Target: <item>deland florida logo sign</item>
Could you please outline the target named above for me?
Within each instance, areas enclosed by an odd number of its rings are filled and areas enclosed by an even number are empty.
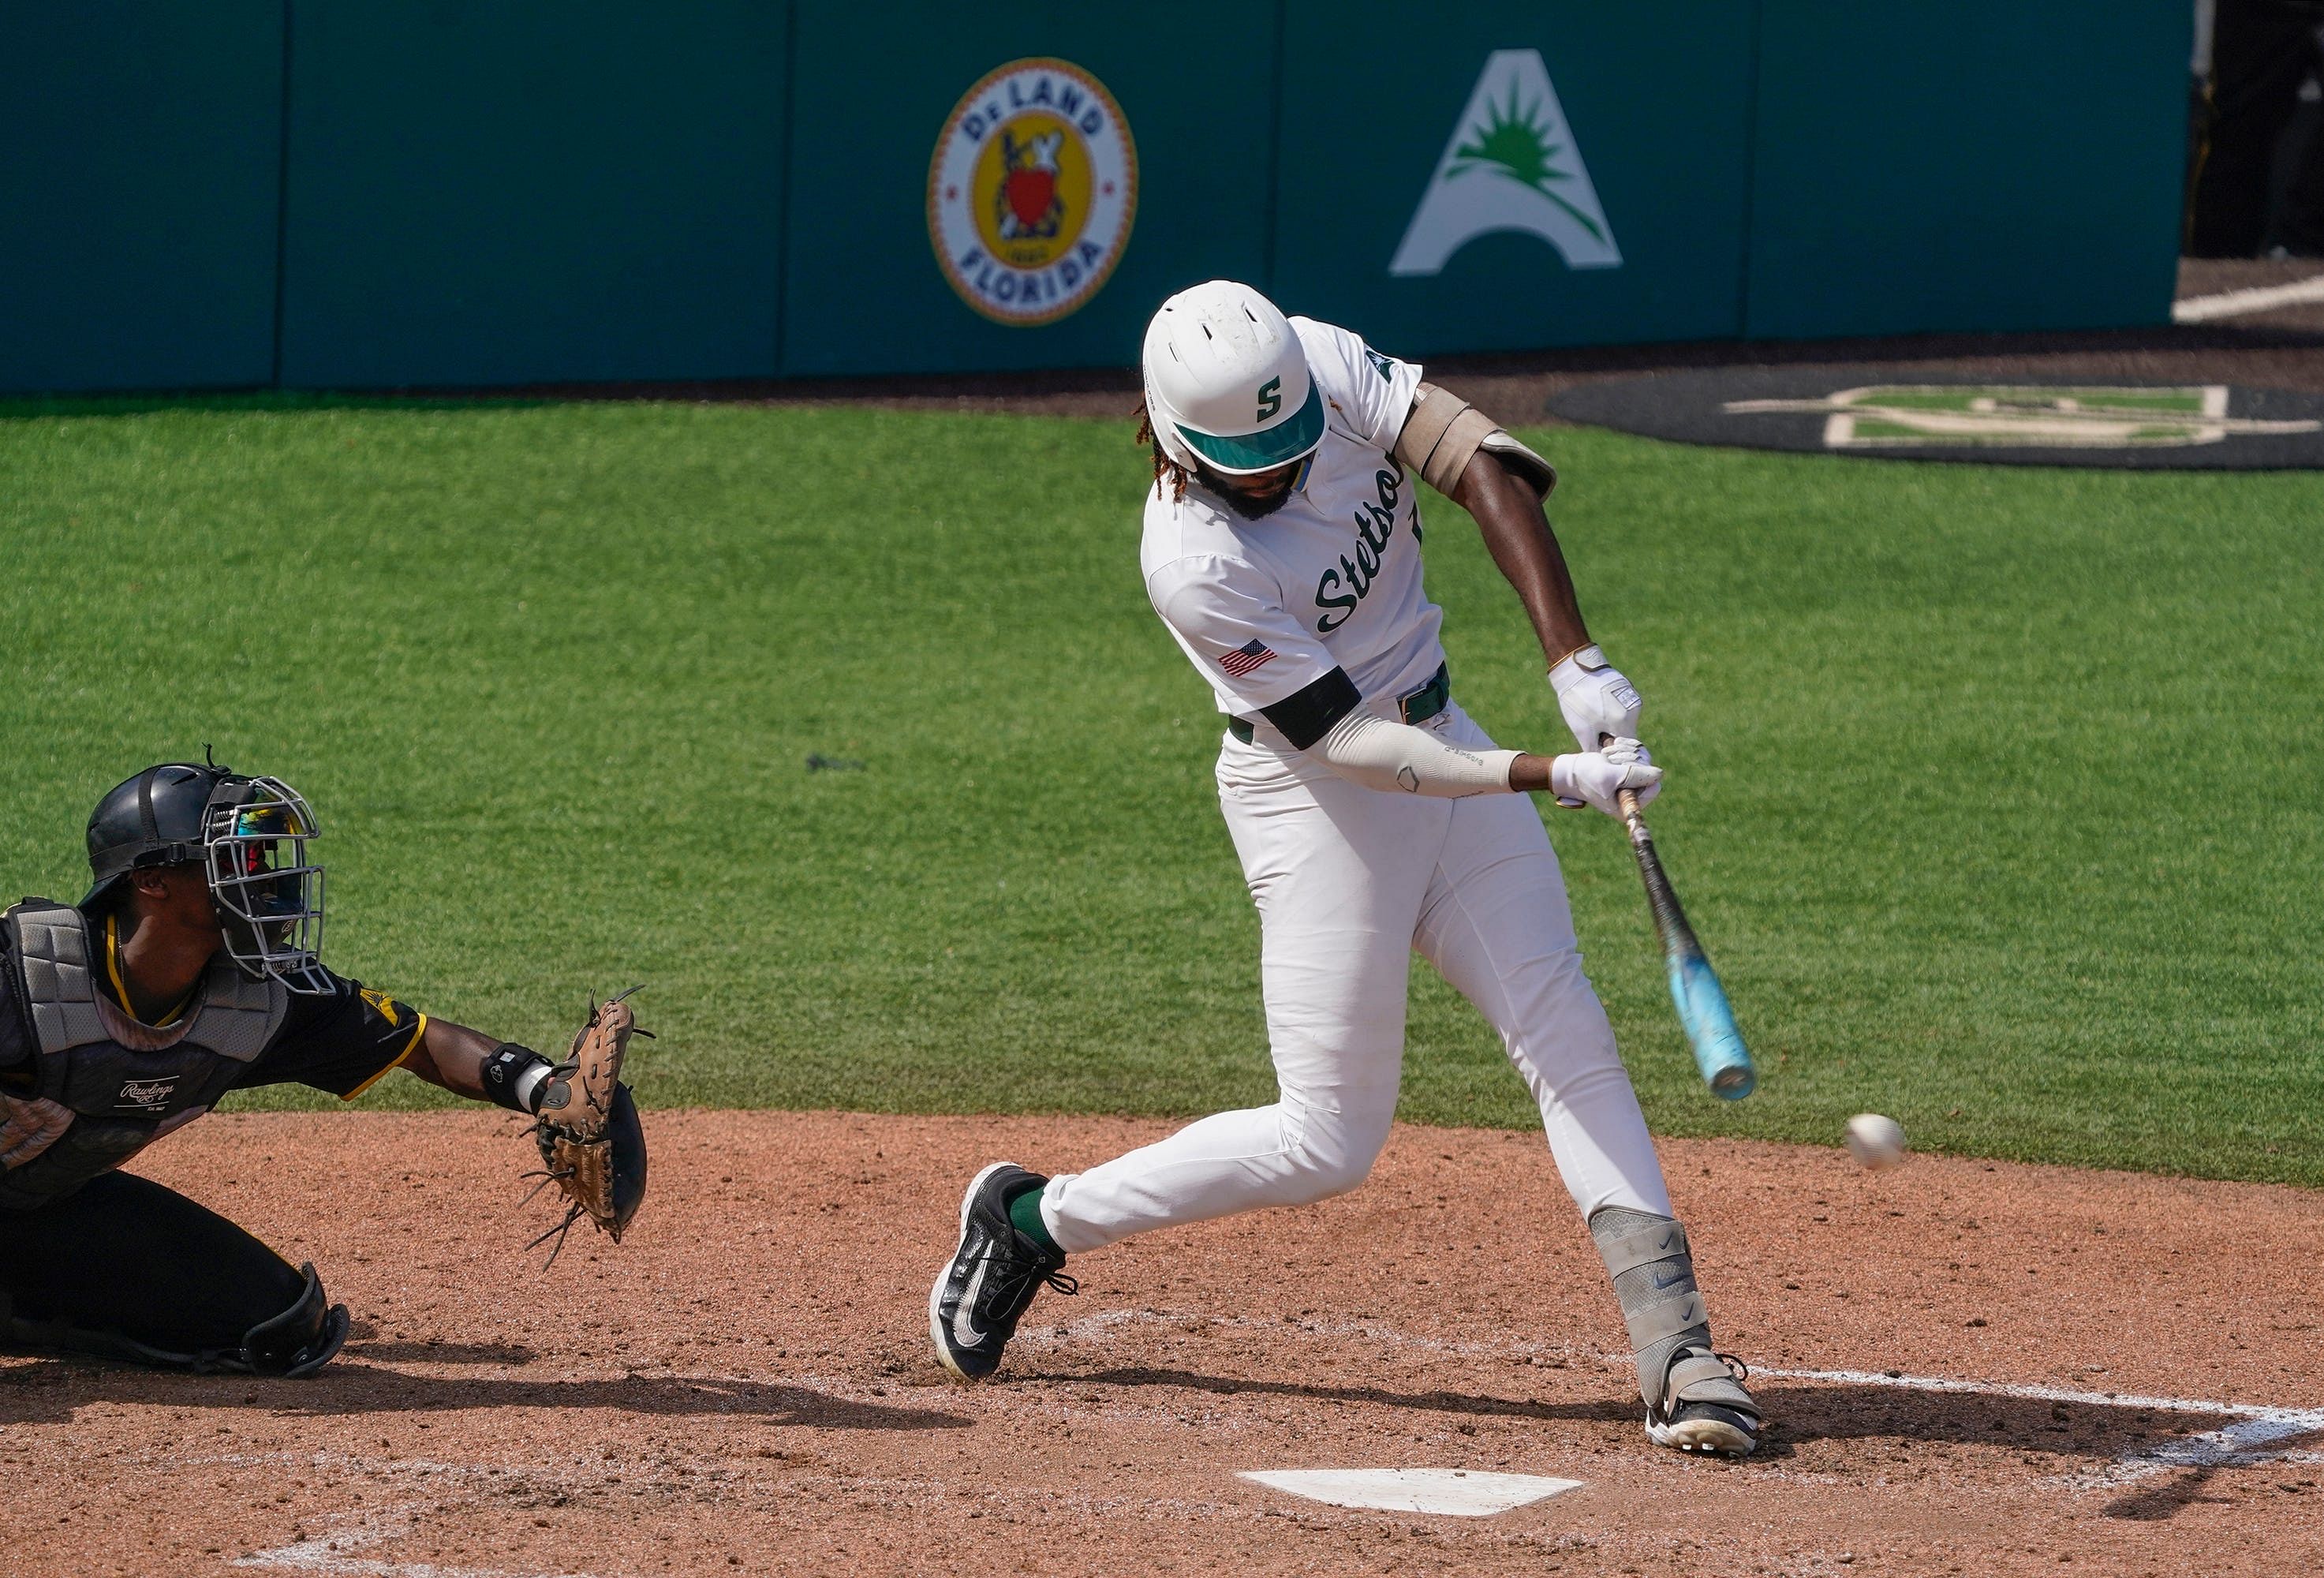
[[[1134,142],[1119,107],[1102,85],[1077,66],[1055,59],[1026,59],[1002,65],[978,82],[954,105],[931,159],[927,203],[930,239],[946,279],[969,307],[993,321],[1027,328],[1056,321],[1087,303],[1110,275],[1127,245],[1135,214],[1137,167]]]

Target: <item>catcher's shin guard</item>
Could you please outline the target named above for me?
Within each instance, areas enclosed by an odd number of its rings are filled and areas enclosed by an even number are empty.
[[[305,1283],[299,1297],[286,1311],[254,1327],[245,1336],[240,1352],[217,1367],[289,1378],[305,1378],[319,1370],[338,1352],[347,1337],[350,1323],[345,1306],[328,1304],[312,1262],[305,1262],[300,1269]]]
[[[350,1320],[346,1306],[328,1304],[312,1263],[300,1266],[301,1289],[290,1306],[256,1323],[235,1345],[176,1350],[134,1339],[119,1332],[78,1325],[68,1320],[40,1320],[23,1316],[0,1297],[0,1343],[12,1348],[77,1352],[159,1368],[205,1373],[228,1372],[303,1379],[320,1370],[339,1351],[347,1338]]]
[[[1650,1441],[1683,1450],[1740,1456],[1755,1449],[1763,1420],[1759,1408],[1741,1382],[1740,1365],[1713,1352],[1706,1307],[1698,1289],[1684,1231],[1674,1218],[1617,1207],[1603,1207],[1591,1216],[1588,1225],[1615,1287],[1636,1359]]]

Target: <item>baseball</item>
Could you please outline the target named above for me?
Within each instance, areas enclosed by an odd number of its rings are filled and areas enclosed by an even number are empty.
[[[1846,1145],[1856,1161],[1866,1167],[1879,1170],[1895,1167],[1903,1161],[1906,1147],[1904,1135],[1898,1122],[1886,1116],[1868,1112],[1856,1115],[1849,1121],[1846,1130]]]

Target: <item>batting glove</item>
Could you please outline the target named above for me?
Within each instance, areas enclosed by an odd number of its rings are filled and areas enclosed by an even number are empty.
[[[1594,643],[1565,657],[1548,671],[1548,678],[1563,716],[1583,753],[1596,752],[1604,738],[1637,740],[1642,699],[1627,677],[1609,664],[1601,650]]]
[[[1649,752],[1636,739],[1615,739],[1602,751],[1560,755],[1552,761],[1550,788],[1561,803],[1576,808],[1583,803],[1615,817],[1622,816],[1618,796],[1624,789],[1635,791],[1642,807],[1657,797],[1665,770],[1652,763]]]

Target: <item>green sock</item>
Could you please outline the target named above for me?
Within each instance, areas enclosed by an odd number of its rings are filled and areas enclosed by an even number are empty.
[[[1051,1253],[1062,1255],[1063,1251],[1054,1240],[1042,1217],[1040,1206],[1045,1186],[1036,1186],[1022,1190],[1010,1200],[1008,1209],[1011,1223],[1019,1232],[1030,1238]]]

